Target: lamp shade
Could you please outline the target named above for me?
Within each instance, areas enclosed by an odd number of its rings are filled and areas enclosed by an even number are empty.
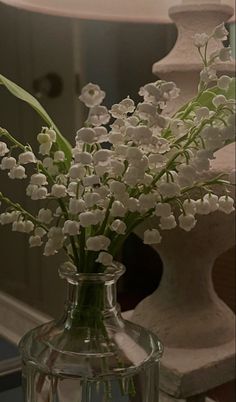
[[[106,20],[113,21],[142,22],[146,22],[153,23],[157,22],[164,23],[171,22],[167,12],[171,6],[175,6],[183,4],[218,3],[228,4],[229,5],[234,6],[234,0],[205,0],[123,0],[0,0],[4,3],[13,6],[27,10],[40,13],[84,19]]]

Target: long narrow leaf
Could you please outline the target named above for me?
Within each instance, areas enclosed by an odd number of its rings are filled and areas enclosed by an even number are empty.
[[[16,97],[30,105],[40,116],[47,124],[49,127],[53,127],[57,134],[57,142],[59,149],[65,153],[67,166],[71,165],[70,164],[71,158],[71,147],[69,143],[66,139],[60,132],[56,125],[36,98],[35,99],[32,95],[16,84],[2,75],[0,73],[0,85],[4,85],[8,90],[11,93]]]

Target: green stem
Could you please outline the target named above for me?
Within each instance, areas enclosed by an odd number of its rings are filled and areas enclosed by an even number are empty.
[[[7,130],[0,127],[0,136],[4,136],[8,139],[18,147],[24,151],[26,147],[14,138]]]
[[[86,257],[85,250],[86,234],[86,230],[85,228],[81,228],[81,231],[79,237],[78,235],[79,249],[79,260],[81,269],[83,269],[83,266],[86,270]]]
[[[22,208],[20,204],[16,203],[15,203],[8,198],[6,197],[0,192],[0,199],[12,207],[16,210],[20,212],[36,225],[36,226],[41,227],[47,232],[48,232],[48,228],[44,225],[31,214],[23,208]]]
[[[107,208],[105,217],[99,230],[97,234],[103,234],[106,228],[110,214],[110,210],[112,205],[114,201],[114,197],[111,197],[109,204]]]
[[[75,240],[73,236],[70,236],[70,241],[74,256],[74,262],[78,270],[79,270],[79,263],[78,252],[76,246]],[[62,199],[56,199],[63,213],[65,220],[69,220],[69,214],[65,204],[64,203]],[[45,174],[48,179],[50,184],[52,185],[55,184],[55,181],[51,175],[50,175],[41,162],[39,163],[41,171]]]
[[[79,270],[79,265],[80,267],[78,253],[76,246],[75,240],[73,236],[69,236],[73,252],[74,256],[74,261],[78,270]],[[62,199],[57,199],[57,200],[62,211],[66,220],[69,220],[69,215],[66,207]]]

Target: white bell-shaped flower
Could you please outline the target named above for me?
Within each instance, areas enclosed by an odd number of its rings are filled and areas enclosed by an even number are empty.
[[[144,193],[139,196],[139,208],[140,212],[145,212],[149,210],[154,208],[156,204],[156,198],[155,194],[150,193],[146,194],[145,195]]]
[[[29,244],[31,248],[34,247],[40,247],[43,243],[41,237],[37,235],[33,235],[35,236],[30,236],[29,240]]]
[[[225,105],[227,104],[227,100],[225,96],[223,95],[218,95],[214,97],[212,101],[213,105],[217,108],[220,106]]]
[[[64,234],[68,234],[70,236],[75,236],[79,234],[80,232],[80,224],[76,221],[68,220],[64,222],[63,231]]]
[[[72,179],[81,179],[85,176],[86,172],[86,170],[83,165],[79,164],[76,164],[72,165],[69,171],[69,175],[71,178]]]
[[[228,214],[232,213],[235,209],[234,204],[234,199],[232,197],[228,196],[223,196],[219,198],[219,210],[227,214]]]
[[[219,88],[226,91],[228,90],[230,85],[232,81],[232,78],[228,76],[224,75],[222,76],[218,79],[217,84],[218,88]]]
[[[46,199],[48,195],[48,191],[46,187],[41,187],[33,186],[36,187],[32,192],[31,199],[34,200],[41,200]]]
[[[41,227],[36,227],[34,231],[34,235],[37,236],[39,236],[41,238],[45,236],[47,232],[46,231],[46,230]]]
[[[188,214],[181,214],[178,219],[179,221],[179,227],[188,232],[192,230],[195,226],[197,222],[194,216],[195,215],[190,214],[186,213]]]
[[[229,34],[229,33],[225,27],[224,23],[223,23],[219,25],[215,28],[214,29],[212,35],[214,39],[218,40],[223,41],[227,40],[227,38]]]
[[[220,50],[219,55],[219,59],[223,62],[231,61],[232,57],[232,51],[230,47],[225,48],[225,47],[221,49]]]
[[[79,213],[84,212],[86,209],[86,204],[84,200],[80,199],[72,198],[69,202],[69,212],[74,215],[75,215]]]
[[[138,211],[140,206],[139,205],[139,200],[133,197],[130,197],[128,201],[127,207],[130,212],[136,212]]]
[[[0,142],[0,157],[5,156],[9,151],[8,147],[7,147],[6,143],[5,143],[1,141]]]
[[[88,119],[88,121],[91,125],[96,126],[106,125],[109,121],[110,119],[110,115],[107,108],[105,106],[101,106],[99,105],[90,109],[90,113]]]
[[[164,197],[169,197],[167,198],[172,197],[179,196],[181,192],[181,190],[179,184],[172,182],[164,182],[160,184],[159,188],[160,194]]]
[[[13,169],[16,165],[16,159],[13,157],[3,157],[2,162],[1,160],[1,164],[0,166],[1,170],[8,170]]]
[[[156,229],[152,229],[150,230],[146,230],[144,233],[144,244],[151,245],[155,244],[159,244],[161,242],[162,238],[159,231]]]
[[[127,149],[127,155],[126,153],[127,160],[131,162],[131,164],[133,160],[138,160],[138,161],[142,159],[143,155],[142,151],[137,147],[131,147]]]
[[[47,224],[51,223],[52,219],[53,219],[52,215],[52,211],[49,209],[45,209],[43,208],[39,210],[38,215],[38,220],[43,223]]]
[[[13,231],[17,231],[23,233],[29,233],[33,231],[34,229],[34,225],[31,221],[27,220],[18,220],[14,222],[13,221],[12,230]]]
[[[77,131],[76,140],[76,141],[85,143],[89,144],[93,144],[95,140],[96,136],[94,129],[90,128],[82,128]]]
[[[173,214],[170,215],[166,217],[161,217],[160,220],[160,228],[163,230],[169,230],[174,229],[177,225],[175,218]]]
[[[91,226],[96,224],[96,218],[94,212],[86,211],[88,212],[83,212],[79,214],[79,221],[81,226],[86,228],[87,227]]]
[[[90,83],[89,82],[82,90],[82,92],[79,98],[86,106],[90,108],[95,106],[100,105],[105,97],[105,92],[101,90],[101,88],[97,85]]]
[[[66,197],[67,193],[67,189],[66,186],[65,186],[61,184],[54,184],[52,187],[51,191],[51,195],[54,197],[58,198],[62,198]]]
[[[86,187],[92,187],[96,185],[99,185],[100,183],[100,179],[98,175],[92,175],[84,177],[83,181],[83,185]]]
[[[111,216],[116,217],[124,217],[127,211],[127,208],[119,201],[117,200],[113,202],[110,212]]]
[[[113,256],[110,254],[106,252],[100,252],[97,259],[96,258],[96,262],[103,264],[101,265],[108,267],[106,266],[111,266],[113,262]]]
[[[93,159],[95,164],[97,164],[101,162],[105,162],[111,157],[112,153],[112,151],[105,149],[101,149],[97,151],[93,154]]]
[[[54,143],[55,142],[56,142],[57,137],[56,132],[52,127],[50,128],[46,128],[46,134],[48,134],[50,138],[50,141]]]
[[[119,193],[119,194],[121,193],[125,193],[126,189],[126,185],[124,183],[117,181],[114,180],[109,183],[109,185],[111,192],[116,193],[114,194]]]
[[[77,151],[79,152],[74,151],[74,157],[75,163],[79,163],[83,165],[88,165],[92,164],[93,159],[92,155],[88,152],[83,152]]]
[[[47,179],[47,178],[44,174],[40,173],[37,173],[32,175],[30,180],[30,184],[39,186],[43,186],[48,184]]]
[[[49,155],[50,153],[51,148],[52,146],[52,142],[44,142],[46,143],[42,143],[39,148],[39,153],[43,155]]]
[[[36,158],[33,152],[29,151],[25,151],[27,152],[24,152],[20,154],[19,155],[18,161],[20,165],[21,163],[22,165],[32,163],[36,163]]]
[[[154,213],[156,216],[163,217],[167,217],[171,215],[172,213],[171,207],[170,204],[166,203],[158,203],[156,206]]]
[[[56,151],[54,154],[54,161],[57,162],[64,162],[65,160],[65,153],[63,151],[59,150],[60,151]]]
[[[211,206],[208,200],[208,199],[204,198],[206,199],[201,199],[197,200],[195,206],[196,204],[196,213],[202,215],[206,215],[210,213],[211,211]]]
[[[124,235],[126,231],[127,227],[125,223],[122,221],[118,219],[114,220],[110,226],[110,229],[115,232],[119,234]]]
[[[14,179],[25,179],[27,177],[25,173],[25,168],[23,166],[19,165],[18,165],[14,167],[13,167],[8,174],[9,178]]]
[[[37,136],[37,140],[41,146],[41,144],[43,144],[47,143],[51,143],[51,138],[49,134],[45,132],[40,132]]]
[[[97,204],[100,200],[101,198],[99,194],[94,192],[92,193],[86,193],[84,196],[84,201],[87,208],[91,208]]]
[[[55,255],[58,251],[56,247],[55,246],[54,242],[50,239],[46,242],[43,255],[46,256],[51,256]]]
[[[18,220],[19,216],[20,216],[20,212],[16,211],[11,211],[13,212],[5,212],[1,214],[0,215],[0,224],[3,225],[10,224]]]
[[[103,235],[97,235],[99,236],[90,237],[87,239],[86,244],[87,250],[92,251],[94,251],[107,250],[111,242],[110,239]]]
[[[191,215],[195,215],[196,211],[196,204],[195,200],[189,199],[188,199],[184,201],[183,204],[184,211],[186,215],[190,214]]]
[[[208,42],[210,37],[205,33],[198,33],[194,35],[194,45],[198,48],[200,48],[206,46],[207,42]]]
[[[203,198],[203,199],[208,201],[210,206],[210,211],[212,212],[216,212],[214,211],[218,210],[219,206],[219,197],[217,195],[213,194],[209,193],[211,194],[206,194]]]

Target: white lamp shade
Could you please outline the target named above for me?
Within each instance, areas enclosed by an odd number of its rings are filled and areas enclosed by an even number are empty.
[[[116,21],[143,22],[158,22],[163,23],[170,22],[168,11],[170,7],[188,3],[190,4],[211,3],[220,3],[220,0],[0,0],[1,1],[9,5],[31,11],[54,15],[85,19],[105,20]],[[221,3],[233,6],[234,8],[234,0],[222,0]]]

